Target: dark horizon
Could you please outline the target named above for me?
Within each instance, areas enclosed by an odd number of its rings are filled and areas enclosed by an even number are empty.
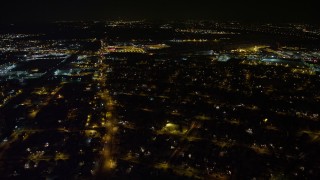
[[[215,179],[319,179],[320,171],[320,25],[307,22],[317,20],[310,4],[299,7],[294,3],[285,16],[280,10],[284,3],[275,10],[270,3],[255,3],[251,11],[249,2],[230,5],[230,1],[221,2],[214,12],[212,3],[201,4],[205,0],[200,0],[195,3],[173,3],[143,4],[141,0],[121,6],[117,1],[110,5],[108,10],[105,3],[84,2],[64,3],[60,0],[37,4],[38,0],[26,0],[28,3],[7,7],[2,7],[0,29],[0,179],[7,179],[93,179],[101,180],[142,179],[177,179],[192,180]],[[300,10],[307,7],[311,10],[302,17]],[[196,19],[213,19],[216,21],[196,21]],[[195,19],[195,21],[171,21],[171,20]],[[282,21],[302,23],[276,23]],[[122,21],[102,21],[110,19]]]
[[[120,1],[106,1],[96,0],[88,1],[82,0],[76,1],[72,0],[67,2],[60,0],[53,1],[25,0],[27,1],[17,0],[2,3],[0,10],[0,23],[6,23],[39,22],[68,21],[84,21],[126,19],[167,20],[186,20],[184,19],[201,20],[232,21],[251,22],[292,22],[319,23],[320,19],[317,15],[316,6],[315,2],[311,1],[299,2],[278,2],[274,0],[259,2],[250,0],[241,2],[233,0],[211,2],[208,0],[201,0],[190,2],[177,1],[173,2],[166,0],[154,2],[150,2],[145,0],[131,1],[124,0]]]

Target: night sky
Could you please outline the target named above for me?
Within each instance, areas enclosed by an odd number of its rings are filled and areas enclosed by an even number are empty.
[[[320,22],[320,16],[317,10],[316,0],[307,0],[296,2],[280,0],[258,1],[260,0],[194,0],[159,0],[155,1],[149,0],[82,0],[6,0],[6,2],[1,2],[0,13],[0,22],[34,22],[64,20],[102,20],[109,19],[109,20],[121,18],[126,19],[140,19],[163,20],[198,19],[225,20],[232,20],[254,22]]]

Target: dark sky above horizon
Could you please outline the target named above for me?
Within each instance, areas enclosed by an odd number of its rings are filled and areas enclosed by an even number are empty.
[[[149,0],[57,0],[8,0],[1,2],[0,9],[0,22],[29,22],[67,20],[97,20],[122,18],[127,19],[159,19],[163,20],[188,19],[201,19],[224,20],[235,20],[253,22],[320,22],[320,18],[315,0],[306,0],[297,2],[285,0],[271,0],[267,1],[249,0],[162,0],[153,1]]]

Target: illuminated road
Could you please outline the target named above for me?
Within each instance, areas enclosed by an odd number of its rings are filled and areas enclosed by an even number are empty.
[[[101,127],[104,127],[106,131],[102,138],[103,146],[101,153],[100,161],[98,169],[96,170],[98,177],[110,176],[117,165],[117,162],[115,157],[116,151],[116,134],[118,129],[114,111],[115,102],[110,95],[106,85],[107,77],[107,69],[109,68],[105,61],[105,59],[103,56],[99,56],[98,63],[98,69],[97,73],[99,78],[96,78],[96,83],[100,86],[100,91],[98,92],[98,96],[104,103],[105,107],[105,111],[102,115],[101,120]]]
[[[3,156],[8,149],[10,148],[11,144],[18,140],[19,139],[19,135],[23,133],[21,132],[13,132],[6,142],[1,142],[0,147],[0,159],[3,159]]]

